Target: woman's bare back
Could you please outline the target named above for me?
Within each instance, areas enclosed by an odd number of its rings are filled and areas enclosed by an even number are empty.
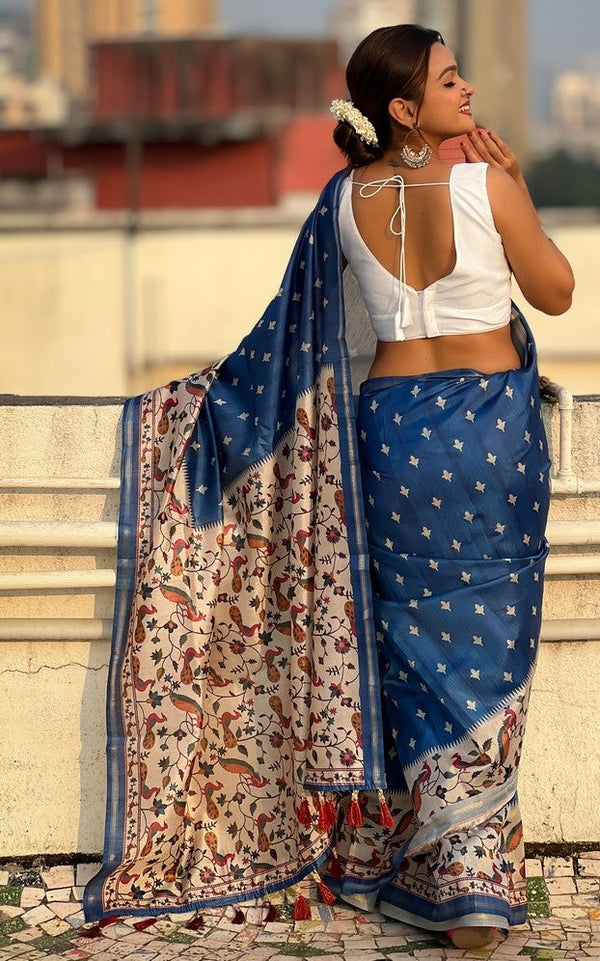
[[[450,166],[437,162],[418,172],[401,170],[405,185],[404,198],[406,213],[405,266],[405,284],[416,290],[424,290],[452,273],[457,260],[449,182]],[[489,373],[520,367],[520,362],[511,340],[509,326],[496,330],[471,334],[450,335],[393,342],[378,341],[376,355],[369,376],[411,375],[457,368],[470,368]],[[370,251],[387,271],[399,278],[402,238],[396,235],[389,226],[398,204],[398,188],[389,187],[372,196],[361,197],[359,189],[353,189],[352,208],[358,230]],[[354,172],[354,182],[358,184],[392,176],[395,171],[377,163]],[[397,216],[393,228],[399,228]]]

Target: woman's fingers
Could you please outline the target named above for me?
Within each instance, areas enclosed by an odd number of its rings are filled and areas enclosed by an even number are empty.
[[[504,142],[496,135],[492,132],[482,131],[480,135],[481,139],[491,156],[498,161],[501,165],[506,167],[511,165],[516,159],[513,153]]]
[[[467,162],[475,162],[482,161],[505,170],[515,179],[519,173],[519,165],[515,155],[504,141],[493,131],[478,129],[470,132],[460,143]]]
[[[489,162],[493,161],[502,166],[507,159],[501,149],[487,132],[482,130],[478,130],[469,134],[471,141],[477,143],[477,148],[481,156]]]
[[[467,162],[481,162],[484,158],[481,153],[479,148],[480,146],[478,142],[467,138],[465,138],[460,141],[460,146],[465,156]]]
[[[482,130],[478,129],[470,132],[461,142],[461,146],[467,160],[471,162],[479,162],[484,161],[489,163],[494,161],[501,162],[503,156],[500,147],[495,144],[489,134]]]

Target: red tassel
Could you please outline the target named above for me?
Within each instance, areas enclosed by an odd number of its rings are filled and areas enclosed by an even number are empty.
[[[364,821],[361,808],[358,799],[358,795],[356,791],[352,792],[351,800],[346,819],[347,824],[352,827],[361,827],[364,825]]]
[[[246,920],[244,912],[240,909],[236,909],[234,917],[231,923],[240,925],[245,923]]]
[[[332,827],[335,825],[337,817],[337,807],[331,799],[325,800],[325,805],[328,811],[329,826]]]
[[[317,885],[320,895],[322,902],[327,905],[330,905],[336,902],[337,899],[335,894],[331,890],[325,883],[322,879]]]
[[[293,911],[293,917],[294,921],[311,920],[311,913],[309,905],[305,898],[300,893],[296,898]]]
[[[336,810],[331,800],[325,799],[321,799],[319,804],[318,821],[319,830],[324,831],[328,830],[334,826],[336,818]]]
[[[306,798],[304,798],[300,805],[298,813],[298,820],[300,824],[307,828],[312,827],[312,816],[308,802]]]
[[[90,928],[80,928],[78,932],[78,936],[82,936],[88,938],[96,938],[100,937],[102,928],[112,924],[116,923],[120,920],[120,916],[110,916],[108,917],[104,917]]]
[[[158,918],[152,917],[154,918],[148,918],[135,923],[133,926],[136,930],[141,932],[152,926],[157,922]]]
[[[279,914],[276,906],[268,902],[268,907],[266,916],[264,919],[264,923],[270,923],[279,921]]]
[[[204,918],[200,914],[190,920],[185,926],[187,930],[188,929],[194,931],[203,930],[205,926]]]
[[[380,825],[387,828],[391,828],[394,827],[394,821],[382,791],[380,789],[378,793],[380,813]]]
[[[328,873],[334,878],[338,880],[342,879],[344,875],[343,868],[336,849],[334,848],[331,855]]]

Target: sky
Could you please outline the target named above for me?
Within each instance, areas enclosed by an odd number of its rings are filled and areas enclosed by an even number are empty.
[[[531,27],[532,51],[534,63],[555,63],[560,70],[578,66],[583,51],[594,51],[600,55],[600,0],[531,0]],[[338,0],[268,0],[221,0],[222,17],[226,28],[233,30],[244,29],[283,34],[300,33],[307,35],[321,35],[327,32],[331,14]]]
[[[576,68],[587,53],[594,53],[600,58],[600,0],[530,0],[532,14],[531,31],[533,65],[540,67],[555,64],[557,69]],[[232,31],[247,30],[284,34],[322,35],[327,34],[331,12],[339,0],[216,0],[226,28]],[[0,11],[10,8],[30,8],[35,0],[0,0]]]
[[[537,114],[543,114],[553,73],[563,70],[578,69],[592,57],[600,63],[600,0],[530,0],[531,8],[530,34],[532,66],[532,100]],[[225,28],[234,32],[245,30],[284,34],[323,35],[328,32],[331,13],[339,0],[225,0],[221,0],[221,10]]]

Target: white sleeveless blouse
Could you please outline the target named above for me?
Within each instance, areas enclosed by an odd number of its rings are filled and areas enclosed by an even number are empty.
[[[511,274],[500,236],[495,227],[488,197],[486,183],[487,163],[459,163],[450,168],[449,189],[453,219],[456,262],[452,272],[419,291],[391,274],[371,252],[359,232],[352,210],[352,189],[361,189],[353,183],[351,174],[342,184],[339,213],[340,238],[343,253],[356,278],[377,338],[383,341],[395,341],[487,331],[500,328],[509,323],[511,307]],[[404,213],[404,188],[399,177],[389,181],[376,181],[371,185],[374,191],[381,186],[398,186],[400,197],[397,213]]]

